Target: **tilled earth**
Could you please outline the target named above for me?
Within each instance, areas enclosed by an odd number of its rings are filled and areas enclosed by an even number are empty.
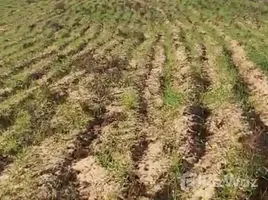
[[[261,51],[267,40],[265,36],[268,17],[268,7],[266,3],[247,1],[244,4],[235,0],[226,5],[221,1],[163,1],[159,0],[111,1],[81,1],[67,0],[59,1],[45,0],[9,1],[3,0],[0,4],[1,15],[0,28],[1,38],[0,85],[0,199],[74,199],[101,200],[116,199],[120,200],[231,199],[268,199],[267,149],[268,141],[268,86],[267,71],[254,56],[250,56],[250,45],[244,41],[255,41],[254,48]],[[224,13],[215,16],[210,6]],[[225,12],[228,8],[233,15],[232,22]],[[244,14],[236,6],[245,7]],[[268,58],[261,63],[267,63]],[[238,29],[241,33],[235,34]],[[258,8],[260,13],[256,14]]]

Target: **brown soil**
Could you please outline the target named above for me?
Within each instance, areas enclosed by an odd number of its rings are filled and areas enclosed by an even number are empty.
[[[157,141],[153,143],[150,143],[144,159],[141,160],[138,167],[138,171],[137,173],[140,178],[140,181],[147,187],[149,191],[157,192],[157,189],[159,189],[157,185],[160,177],[168,171],[170,167],[171,163],[170,159],[167,157],[163,151],[164,147],[161,141]]]
[[[162,132],[156,127],[161,126],[161,117],[157,114],[162,110],[160,110],[163,104],[161,90],[162,90],[161,83],[162,78],[163,74],[163,67],[165,60],[164,49],[160,45],[156,45],[155,50],[154,49],[155,55],[154,59],[152,63],[152,68],[148,76],[148,78],[145,82],[144,99],[146,100],[148,107],[147,106],[148,119],[149,127],[142,131],[146,132],[148,139],[150,142],[148,145],[147,151],[144,152],[144,156],[140,161],[137,170],[137,174],[140,178],[140,180],[145,186],[149,190],[153,186],[166,169],[166,165],[164,161],[161,157],[156,156],[157,152],[161,152],[163,147],[160,142],[158,136]],[[153,145],[153,140],[155,142]]]
[[[200,103],[200,95],[207,90],[210,84],[209,77],[204,68],[206,66],[204,62],[207,62],[206,51],[204,45],[197,45],[196,47],[199,53],[198,54],[196,60],[191,60],[193,63],[196,62],[203,66],[201,66],[202,74],[196,74],[191,71],[187,72],[192,75],[190,79],[190,88],[191,88],[189,96],[190,104],[186,107],[185,107],[183,112],[184,120],[183,124],[185,124],[185,129],[186,133],[183,136],[183,140],[184,145],[181,146],[181,150],[183,150],[183,155],[185,155],[184,159],[187,164],[186,169],[192,167],[194,163],[198,162],[198,161],[204,154],[206,141],[207,139],[208,133],[206,125],[206,122],[210,112],[205,106]]]
[[[18,183],[16,190],[12,189],[12,190],[3,191],[12,194],[13,199],[30,199],[34,197],[41,199],[50,199],[57,198],[55,199],[65,198],[69,195],[69,199],[77,199],[78,192],[74,190],[74,185],[67,184],[73,180],[75,180],[75,175],[68,166],[69,159],[68,159],[67,147],[70,143],[70,138],[66,137],[64,141],[60,139],[56,140],[49,137],[38,146],[35,146],[31,149],[27,150],[27,154],[22,158],[24,162],[19,166],[12,164],[4,171],[1,177],[1,187],[8,186],[10,181]],[[30,172],[27,171],[28,168],[32,168]],[[20,190],[19,194],[15,191]],[[18,177],[25,177],[22,179]]]
[[[266,146],[267,146],[268,142],[266,134],[268,132],[267,119],[267,105],[266,101],[268,88],[266,76],[261,72],[253,62],[248,59],[245,52],[243,48],[238,41],[233,40],[222,31],[222,30],[215,28],[219,33],[228,42],[230,42],[231,55],[233,63],[236,67],[241,77],[240,81],[244,88],[248,93],[246,94],[253,103],[255,107],[248,105],[241,105],[240,111],[227,116],[235,116],[235,114],[239,114],[238,116],[243,116],[243,120],[241,117],[240,121],[244,120],[244,127],[248,128],[245,130],[246,134],[239,134],[236,136],[237,140],[236,143],[239,145],[243,145],[247,151],[254,152],[261,156],[267,157],[268,154]],[[267,198],[267,193],[266,195],[267,188],[265,179],[262,176],[257,179],[257,186],[250,198],[253,199],[263,199]],[[224,139],[220,139],[221,142]],[[228,126],[231,127],[231,124]]]
[[[133,167],[139,167],[135,165],[139,164],[138,163],[142,158],[145,151],[147,151],[149,142],[146,135],[142,135],[139,140],[138,143],[133,145],[131,151],[131,157],[133,161],[135,166]]]
[[[76,172],[78,174],[77,177],[77,181],[80,183],[79,188],[80,198],[85,200],[108,199],[114,196],[117,196],[116,192],[117,192],[119,188],[119,184],[114,181],[108,174],[106,170],[97,163],[96,159],[92,156],[88,156],[74,164],[73,168]]]
[[[157,183],[157,181],[167,169],[166,159],[162,159],[164,157],[157,154],[163,151],[160,138],[158,138],[162,131],[156,127],[161,126],[161,119],[158,114],[163,104],[161,95],[162,85],[161,81],[163,70],[163,65],[165,61],[164,49],[158,43],[154,49],[154,55],[152,58],[149,54],[149,59],[148,68],[139,75],[141,79],[142,83],[139,87],[140,95],[139,114],[140,114],[139,118],[141,129],[139,134],[140,136],[138,141],[131,149],[134,170],[129,174],[127,186],[123,192],[125,199],[138,199],[151,196],[152,189]],[[154,59],[151,62],[150,59]]]
[[[0,155],[0,177],[3,170],[4,171],[5,168],[11,163],[12,163],[11,157],[10,159],[8,156],[6,156]]]
[[[94,74],[90,89],[91,89],[92,95],[91,99],[96,103],[96,109],[92,108],[89,104],[85,109],[95,117],[94,123],[90,126],[84,134],[80,134],[79,142],[74,154],[77,161],[73,162],[72,167],[78,174],[79,192],[83,197],[88,197],[85,199],[100,199],[107,198],[111,195],[111,192],[117,192],[113,190],[119,187],[117,183],[107,181],[109,176],[105,169],[98,164],[95,157],[91,153],[93,150],[91,144],[92,141],[98,138],[102,135],[103,130],[107,126],[115,121],[120,122],[122,118],[122,109],[115,109],[115,107],[111,105],[113,99],[110,86],[111,87],[115,84],[119,84],[121,74],[124,69],[124,64],[119,60],[113,59],[107,59],[95,57],[90,59],[84,58],[81,64],[83,68],[90,65],[89,72]],[[97,105],[103,105],[102,109]],[[105,96],[106,100],[102,101]],[[99,177],[96,179],[91,177]]]
[[[186,175],[190,176],[192,182],[188,185],[183,185],[182,189],[184,190],[183,197],[187,199],[213,199],[220,177],[221,170],[224,166],[226,164],[224,158],[225,154],[228,150],[229,144],[238,140],[238,136],[236,135],[243,131],[243,126],[241,123],[241,115],[238,113],[242,113],[235,105],[229,104],[231,105],[224,105],[210,112],[200,106],[193,106],[188,108],[188,112],[185,113],[189,121],[186,142],[186,149],[188,153],[183,154],[188,156],[187,160]],[[205,46],[201,44],[197,46],[198,53],[198,59],[202,66],[202,71],[203,83],[200,88],[201,88],[200,92],[204,92],[207,90],[218,86],[217,80],[220,80],[215,70],[215,64],[210,56],[207,54]],[[206,180],[208,181],[202,184],[198,180]],[[189,155],[193,155],[190,158]]]
[[[193,179],[193,184],[186,188],[187,193],[190,199],[205,199],[203,200],[213,199],[216,191],[217,185],[220,180],[221,171],[224,167],[226,163],[225,156],[230,146],[235,144],[238,145],[239,136],[240,138],[244,133],[243,123],[242,116],[242,111],[234,105],[230,104],[228,105],[224,105],[212,112],[211,116],[209,117],[207,126],[210,136],[207,138],[206,147],[203,157],[194,166],[189,173]],[[198,183],[198,180],[209,180],[204,184]]]
[[[44,170],[40,168],[41,177],[36,180],[38,184],[38,189],[33,193],[37,194],[39,199],[51,199],[49,198],[64,199],[69,195],[68,199],[76,199],[80,196],[84,196],[87,191],[93,189],[85,187],[84,180],[94,173],[98,176],[102,173],[101,168],[95,165],[95,161],[93,162],[91,157],[87,158],[89,156],[91,149],[91,143],[100,136],[104,127],[115,121],[120,121],[122,118],[122,113],[118,112],[118,109],[112,109],[108,106],[110,103],[109,99],[112,99],[112,95],[110,92],[109,88],[118,83],[121,72],[117,70],[124,70],[124,67],[122,67],[125,63],[112,58],[107,60],[101,65],[96,57],[92,62],[86,64],[93,64],[93,69],[91,65],[90,71],[93,75],[94,80],[90,92],[87,88],[87,94],[89,93],[96,97],[90,100],[93,106],[86,110],[93,118],[88,124],[86,130],[76,133],[76,137],[69,143],[67,148],[63,144],[63,150],[65,153],[60,154],[63,160],[53,166],[53,169]],[[81,76],[85,72],[78,71],[78,72],[64,78],[59,81],[55,84],[50,89],[58,94],[58,91],[64,91],[68,93],[66,98],[70,98],[70,100],[77,104],[77,100],[80,104],[87,95],[80,94],[81,98],[76,99],[73,97],[73,92],[70,86],[77,77]],[[101,105],[102,98],[111,96],[107,100],[102,107],[93,105]],[[104,83],[96,80],[100,78],[103,81],[109,81],[105,83],[106,88],[104,92],[102,88]],[[87,163],[95,167],[90,172],[87,168]],[[4,175],[5,179],[9,179],[6,172]],[[86,67],[84,60],[83,61],[83,68]],[[78,175],[76,170],[80,170],[79,177]],[[35,154],[39,157],[38,150]],[[104,73],[104,70],[108,70],[108,73]],[[109,72],[112,68],[117,69]],[[95,181],[96,187],[99,183]],[[31,187],[27,187],[24,189],[31,189]],[[113,77],[116,73],[117,78]],[[95,191],[100,191],[96,188],[95,187]],[[102,199],[102,194],[100,194],[100,198]],[[104,67],[104,69],[98,68],[100,67]],[[32,195],[31,193],[24,195]],[[102,61],[106,59],[101,58]],[[68,97],[69,93],[72,95]],[[91,178],[88,182],[92,181]]]
[[[253,62],[248,59],[245,52],[243,48],[239,43],[238,41],[233,40],[232,39],[230,48],[231,47],[233,63],[234,63],[242,77],[245,82],[250,90],[250,95],[255,105],[256,109],[260,114],[262,119],[267,126],[268,124],[268,101],[267,103],[268,95],[268,80],[267,78]]]
[[[192,105],[194,106],[190,106],[185,109],[183,115],[186,117],[187,121],[186,120],[187,128],[187,132],[185,136],[185,150],[184,155],[186,155],[185,159],[188,163],[189,167],[193,164],[197,162],[204,154],[206,141],[208,135],[207,131],[206,124],[205,124],[208,117],[209,113],[206,109],[200,106],[196,106]]]

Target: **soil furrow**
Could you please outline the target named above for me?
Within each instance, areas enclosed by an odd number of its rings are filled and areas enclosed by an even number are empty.
[[[25,62],[20,65],[15,67],[9,74],[4,74],[4,77],[2,78],[7,78],[9,76],[18,74],[18,73],[26,67],[30,67],[28,66],[35,64],[41,60],[45,59],[53,55],[56,55],[56,51],[52,50],[48,51],[50,52],[41,53],[43,54],[37,56],[33,58],[28,61]]]
[[[211,114],[208,118],[206,123],[207,131],[210,134],[207,136],[206,147],[204,150],[204,154],[188,173],[184,175],[184,181],[190,180],[188,186],[186,181],[182,183],[183,189],[186,193],[184,198],[189,199],[212,199],[214,198],[221,179],[222,171],[227,163],[225,156],[232,145],[238,143],[239,137],[243,135],[244,130],[243,126],[244,126],[242,115],[242,110],[236,105],[230,102],[226,102],[221,105],[214,106],[215,102],[210,105],[211,109]],[[215,73],[218,71],[216,63],[212,56],[212,55],[216,57],[222,54],[218,47],[213,47],[213,51],[208,54],[204,60],[204,69],[212,79],[212,85],[210,86],[211,92],[216,91],[222,86],[223,82],[221,81],[223,74]]]
[[[164,137],[165,142],[163,143],[161,139],[151,143],[147,153],[148,163],[142,163],[141,165],[145,171],[148,168],[149,170],[147,177],[141,177],[149,187],[148,198],[151,199],[171,199],[176,196],[174,194],[177,186],[173,185],[173,180],[179,177],[174,177],[171,173],[174,164],[171,159],[170,154],[180,160],[180,158],[185,171],[189,170],[202,154],[203,150],[203,143],[206,138],[206,134],[205,121],[207,116],[207,112],[200,103],[201,96],[200,94],[206,89],[207,85],[203,84],[207,82],[207,80],[196,73],[191,65],[192,63],[194,65],[192,58],[190,56],[190,51],[183,44],[185,41],[184,32],[178,27],[174,26],[172,29],[172,37],[173,41],[176,66],[171,66],[170,84],[170,90],[174,91],[178,94],[183,95],[181,99],[179,99],[179,105],[169,114],[173,117],[171,121],[167,120],[165,121],[163,129],[170,133]],[[202,56],[198,56],[195,61],[203,61]],[[170,144],[169,139],[174,140]],[[162,152],[169,152],[168,155]],[[149,167],[145,165],[149,163]]]
[[[250,99],[255,105],[257,112],[259,112],[262,119],[266,126],[268,125],[268,103],[267,98],[268,100],[268,80],[266,75],[264,75],[252,61],[248,60],[245,52],[242,46],[236,41],[232,40],[231,42],[231,46],[230,46],[232,53],[232,57],[234,65],[236,66],[244,81],[247,84],[250,91]]]
[[[91,86],[93,101],[93,106],[84,105],[87,112],[95,118],[88,124],[88,128],[84,131],[78,134],[76,139],[72,143],[64,162],[62,162],[67,164],[62,165],[57,168],[57,172],[51,173],[57,175],[52,175],[51,179],[42,183],[41,185],[42,191],[50,190],[56,191],[57,195],[56,194],[57,198],[65,198],[60,195],[66,194],[65,190],[73,190],[74,187],[77,187],[76,191],[82,191],[82,195],[84,196],[84,181],[81,182],[81,187],[77,184],[80,180],[80,176],[83,173],[80,173],[77,179],[74,177],[77,173],[75,169],[84,171],[80,166],[93,159],[87,160],[90,153],[91,148],[90,147],[91,143],[99,137],[101,133],[103,128],[115,121],[120,121],[119,117],[123,114],[113,111],[107,113],[105,103],[110,104],[113,98],[111,95],[109,90],[120,80],[120,74],[123,73],[119,71],[124,69],[125,62],[120,60],[115,60],[118,58],[112,58],[106,59],[103,57],[91,57],[87,60],[82,58],[81,63],[76,63],[83,68],[90,66],[90,68],[87,68],[88,72],[93,73],[94,79]],[[64,175],[60,175],[65,172],[67,168],[69,173],[74,174],[70,180],[64,179]],[[106,99],[103,103],[102,101],[105,96]],[[70,169],[72,165],[74,169]],[[119,76],[116,79],[115,75]],[[88,170],[83,172],[88,173]],[[86,161],[82,159],[85,157]],[[50,186],[53,185],[51,190]],[[117,70],[113,69],[117,67]],[[47,172],[41,172],[45,174]],[[78,199],[76,198],[70,198],[73,199]],[[103,77],[100,79],[98,78]]]
[[[182,96],[178,101],[178,105],[168,112],[162,130],[164,131],[163,136],[164,142],[160,141],[157,141],[150,146],[153,150],[155,145],[156,147],[154,151],[149,151],[148,156],[152,161],[157,160],[152,164],[156,164],[155,172],[161,168],[159,175],[154,177],[154,172],[152,175],[153,179],[145,179],[146,183],[151,186],[149,199],[173,199],[173,193],[175,192],[175,188],[173,188],[173,180],[179,178],[170,173],[171,169],[174,164],[172,160],[181,156],[182,155],[182,160],[189,162],[189,149],[186,144],[189,139],[187,135],[188,124],[187,123],[187,117],[183,117],[184,106],[180,106],[187,100],[184,96],[188,96],[189,89],[192,84],[192,73],[190,63],[191,59],[187,48],[183,45],[182,41],[185,37],[181,31],[176,25],[172,29],[172,44],[174,48],[174,54],[170,55],[175,58],[175,66],[171,66],[169,79],[170,82],[168,87],[172,87],[168,90],[174,91],[174,94]],[[144,165],[144,169],[146,169],[146,165]],[[168,59],[172,59],[169,56]]]
[[[99,199],[107,197],[108,193],[115,192],[111,189],[116,189],[111,185],[116,185],[113,181],[110,184],[108,181],[108,176],[106,170],[98,164],[94,155],[91,155],[91,151],[92,149],[91,145],[93,141],[97,139],[102,133],[103,128],[116,121],[120,120],[120,116],[122,113],[111,112],[107,112],[103,109],[106,114],[98,113],[97,117],[90,125],[86,131],[78,135],[76,144],[72,153],[72,160],[70,165],[76,174],[77,178],[78,188],[80,195],[82,199]]]
[[[176,109],[177,111],[172,112],[174,116],[172,121],[167,121],[165,126],[169,128],[169,131],[174,132],[175,141],[175,145],[172,151],[175,157],[179,160],[181,167],[177,166],[182,169],[177,173],[185,173],[186,176],[205,154],[207,148],[206,143],[209,138],[207,121],[211,113],[209,109],[204,105],[203,98],[203,94],[208,91],[211,85],[211,79],[207,70],[208,64],[207,52],[205,46],[201,44],[196,45],[195,51],[197,52],[195,57],[190,56],[191,52],[189,46],[183,46],[187,43],[185,34],[183,30],[174,25],[172,28],[172,35],[177,67],[172,68],[172,75],[170,78],[172,81],[172,87],[176,93],[183,95],[180,101],[181,105]],[[168,174],[163,179],[159,179],[162,185],[161,189],[152,197],[155,199],[172,199],[178,196],[177,192],[179,183],[176,180],[180,177],[173,177],[176,176],[180,176],[179,174],[167,171]]]
[[[126,147],[130,146],[129,141],[125,141],[124,137],[131,138],[136,136],[128,132],[129,129],[132,130],[132,123],[134,123],[131,118],[133,117],[130,110],[127,111],[131,113],[125,114],[128,116],[127,121],[125,118],[121,120],[117,120],[113,124],[106,126],[105,130],[98,139],[95,143],[91,156],[80,162],[90,162],[93,158],[97,162],[93,165],[94,170],[87,170],[88,177],[89,176],[95,173],[101,173],[104,180],[98,179],[95,181],[91,181],[91,186],[86,186],[86,191],[92,195],[87,198],[92,199],[94,198],[101,199],[109,194],[106,193],[112,193],[116,196],[121,196],[116,192],[119,188],[119,182],[111,181],[113,177],[123,176],[120,173],[120,168],[116,165],[124,164],[125,160],[127,163],[128,157],[122,153],[121,145],[114,146],[114,140],[119,141],[126,142],[123,148],[125,152]],[[113,81],[117,82],[116,89],[116,93],[120,95],[121,92],[124,92],[124,81],[132,75],[130,70],[123,73],[114,71],[115,75],[121,74],[123,77],[114,77]],[[134,145],[130,148],[135,149],[136,155],[132,154],[132,158],[138,160],[142,153],[141,149],[146,148],[146,144],[140,143],[136,146]],[[127,110],[120,103],[112,101],[111,109],[114,109],[122,113]],[[100,72],[104,73],[108,70],[112,71],[121,64],[115,62],[113,65],[114,68],[108,69],[104,68],[100,68],[93,70],[96,72]],[[120,134],[120,138],[116,139],[118,136],[118,132],[122,132],[117,128],[121,126],[128,128]],[[128,176],[124,173],[123,175],[132,180],[135,177],[130,174]],[[126,66],[126,68],[122,68],[122,70],[128,70]],[[104,188],[109,188],[104,192]],[[133,126],[133,130],[137,129]],[[121,158],[119,161],[117,156]],[[113,190],[108,189],[113,187]],[[80,176],[82,179],[84,177]]]
[[[137,143],[132,146],[131,151],[133,166],[133,170],[129,173],[128,178],[123,194],[124,199],[129,199],[150,198],[155,191],[152,191],[152,187],[154,187],[157,181],[162,174],[162,170],[165,171],[166,165],[166,160],[159,155],[162,151],[163,147],[159,139],[159,135],[162,131],[157,128],[162,124],[161,120],[157,114],[159,113],[162,105],[162,85],[161,81],[163,74],[163,67],[165,60],[164,49],[160,45],[161,38],[160,35],[153,45],[154,47],[148,57],[148,63],[143,70],[141,77],[140,85],[138,85],[140,96],[138,113],[139,122],[138,127],[143,127],[138,130],[139,139]]]
[[[239,136],[243,135],[243,123],[241,110],[235,105],[231,104],[229,105],[225,105],[213,110],[211,115],[208,119],[209,123],[210,123],[208,131],[209,131],[210,135],[207,139],[206,148],[204,155],[194,166],[188,173],[184,175],[186,179],[183,181],[191,180],[188,186],[187,182],[183,182],[183,188],[187,193],[186,198],[194,200],[195,199],[213,199],[217,189],[221,180],[222,170],[226,166],[226,161],[224,157],[230,147],[232,142],[238,143]]]
[[[266,104],[264,99],[266,95],[266,84],[267,82],[263,74],[261,74],[259,70],[253,67],[255,66],[250,61],[244,60],[247,57],[242,57],[242,62],[240,57],[235,57],[239,55],[237,55],[232,48],[232,52],[227,53],[233,63],[233,67],[237,70],[238,76],[238,82],[235,88],[239,98],[242,98],[238,95],[244,95],[244,99],[241,100],[241,108],[243,111],[244,120],[250,133],[241,137],[240,138],[240,142],[244,147],[246,151],[253,155],[253,163],[255,158],[256,162],[260,159],[267,160],[268,154],[267,148],[268,142],[268,136],[267,138],[268,130],[266,114]],[[249,199],[264,199],[268,198],[267,192],[268,188],[267,176],[267,164],[265,161],[258,170],[258,174],[255,175],[256,180],[256,188],[252,192]],[[257,81],[255,76],[257,74],[261,76]],[[251,97],[253,99],[253,103],[250,104]],[[259,84],[264,83],[263,88]],[[244,69],[244,65],[249,68]],[[243,49],[238,49],[242,52],[243,52]],[[256,79],[255,83],[251,82]],[[261,102],[264,105],[260,105]],[[247,74],[250,72],[252,74]]]
[[[39,82],[37,81],[41,79],[46,75],[46,74],[55,61],[56,57],[52,57],[47,60],[42,60],[31,66],[30,70],[25,71],[20,74],[15,75],[9,79],[7,84],[12,85],[11,87],[6,87],[0,95],[0,103],[11,97],[11,96],[16,94],[19,90],[25,90],[30,88],[33,87],[33,83]],[[16,81],[17,76],[18,77],[22,77],[23,80],[20,80]]]
[[[267,77],[252,61],[248,59],[247,55],[242,45],[237,41],[232,39],[230,36],[226,35],[224,31],[220,28],[211,23],[207,23],[214,28],[221,38],[222,37],[229,44],[230,53],[228,49],[228,54],[232,61],[234,65],[237,69],[239,74],[241,74],[242,82],[245,82],[249,91],[248,98],[249,96],[249,101],[253,103],[257,113],[259,113],[262,120],[267,127],[268,123],[268,105],[267,101],[268,95],[268,81]]]
[[[14,59],[19,58],[23,57],[21,58],[27,59],[27,55],[33,52],[37,52],[41,50],[42,48],[46,47],[46,44],[44,43],[49,43],[48,47],[49,46],[50,46],[56,41],[52,38],[41,38],[41,40],[36,39],[33,41],[28,43],[24,43],[24,44],[21,48],[21,43],[18,43],[18,48],[16,48],[16,50],[9,52],[1,57],[5,58],[3,59],[8,59],[12,58]],[[45,44],[40,43],[37,43],[41,41]],[[19,56],[14,58],[13,56]],[[40,44],[41,44],[43,45],[41,46]],[[28,48],[27,46],[28,44]]]
[[[72,43],[76,42],[78,40],[82,37],[83,37],[85,33],[81,32],[80,34],[81,35],[74,38],[75,39],[70,40],[67,42],[66,42],[58,48],[60,52],[61,51],[66,52],[66,55],[72,55],[75,50],[69,50],[68,52],[68,46]],[[90,38],[86,38],[85,40],[86,41],[82,43],[78,49],[82,49],[85,44],[83,43],[88,43],[91,39],[91,41],[97,38],[98,35],[100,30],[96,31],[94,31],[91,37]],[[89,31],[87,30],[91,28],[91,27],[92,26],[87,25],[83,31]],[[101,26],[100,24],[99,26]]]
[[[189,97],[190,105],[185,108],[182,115],[186,118],[187,130],[185,134],[185,139],[187,152],[183,153],[186,155],[186,161],[188,162],[190,169],[204,154],[205,149],[205,145],[207,138],[208,134],[206,126],[206,122],[208,117],[210,113],[209,109],[203,105],[202,98],[202,94],[207,91],[210,84],[208,80],[208,76],[205,71],[203,62],[207,60],[205,51],[203,46],[198,45],[197,48],[201,47],[198,52],[199,53],[196,58],[192,61],[194,65],[201,65],[200,72],[194,71],[191,72],[191,82],[192,84],[189,93]]]
[[[147,119],[148,127],[144,130],[143,130],[146,134],[148,143],[147,148],[142,158],[138,161],[137,174],[146,191],[145,197],[150,198],[155,195],[158,191],[162,189],[163,185],[158,182],[161,178],[168,171],[170,164],[170,160],[167,156],[163,151],[164,147],[163,138],[164,138],[163,127],[164,119],[160,116],[162,111],[163,103],[163,73],[164,67],[166,60],[166,56],[163,48],[160,44],[163,43],[164,38],[160,37],[159,44],[156,44],[154,51],[154,59],[152,62],[152,68],[145,82],[144,94],[144,98],[147,103]]]
[[[93,45],[89,48],[87,48],[88,44],[84,45],[80,50],[82,51],[75,51],[77,50],[72,51],[72,50],[67,53],[66,55],[64,54],[60,56],[63,60],[67,59],[67,64],[66,69],[62,71],[58,71],[50,73],[49,73],[40,80],[40,84],[50,84],[54,81],[62,77],[67,74],[77,70],[77,68],[80,69],[84,69],[85,67],[81,65],[78,67],[75,65],[79,65],[80,61],[87,57],[93,54],[95,54],[98,49],[103,47],[104,44],[105,46],[105,42],[109,43],[110,42],[104,41],[98,43],[98,48],[97,45]],[[114,48],[115,44],[113,42],[113,45],[109,46],[108,47],[107,51],[110,49]],[[60,64],[62,62],[60,58],[59,60]],[[68,57],[72,57],[71,58],[69,61]]]
[[[22,71],[25,67],[30,67],[30,66],[35,64],[41,60],[48,58],[50,56],[56,55],[57,54],[57,50],[54,49],[53,45],[50,47],[46,48],[45,52],[48,51],[50,52],[46,53],[42,53],[41,55],[37,55],[33,58],[27,61],[16,67],[15,68],[11,73],[5,74],[5,77],[7,77],[11,75],[15,75]],[[58,55],[59,62],[62,62],[65,58],[73,56],[81,52],[88,46],[89,42],[89,41],[94,39],[98,36],[97,33],[95,33],[92,38],[89,39],[82,43],[81,43],[79,47],[75,49],[72,49],[64,48],[67,49],[66,53],[64,49],[63,48],[62,50],[63,46],[59,47],[59,51],[60,50],[65,53]],[[101,45],[102,44],[98,45],[101,46]]]
[[[149,54],[148,62],[146,65],[146,69],[142,69],[144,70],[141,74],[139,78],[139,81],[136,82],[138,90],[139,96],[138,94],[139,99],[138,112],[138,116],[142,124],[148,120],[148,103],[146,100],[144,93],[146,86],[146,81],[148,78],[149,74],[150,74],[152,69],[152,65],[151,63],[153,59],[154,51],[153,47],[152,50]],[[151,45],[153,46],[156,44],[154,43]]]
[[[98,66],[92,67],[92,62],[86,64],[91,66],[90,72],[94,74],[95,79],[92,83],[92,87],[97,110],[89,111],[95,115],[97,122],[90,127],[85,136],[90,136],[88,140],[84,135],[80,135],[79,147],[75,149],[74,153],[76,160],[72,161],[72,168],[78,173],[77,177],[78,177],[80,195],[82,199],[98,199],[107,198],[111,193],[115,193],[118,187],[118,183],[112,181],[110,176],[107,172],[107,170],[98,163],[96,155],[93,154],[93,150],[91,145],[92,141],[98,139],[102,135],[103,129],[113,123],[119,123],[122,118],[122,111],[113,106],[114,98],[110,91],[114,85],[118,84],[121,76],[125,67],[125,62],[117,61],[113,58],[112,60],[107,60],[107,64],[97,62],[104,62],[103,58],[92,57],[91,59],[96,59]],[[83,64],[88,61],[82,60]],[[106,101],[102,101],[104,97]],[[119,76],[117,78],[113,75]],[[99,140],[95,142],[102,142]],[[92,179],[92,177],[99,177]],[[88,109],[92,109],[89,106]],[[110,111],[106,111],[107,108]]]
[[[127,176],[126,181],[123,186],[122,195],[123,199],[137,199],[142,196],[146,196],[146,191],[145,186],[140,180],[139,176],[137,175],[137,171],[140,161],[148,148],[148,143],[149,143],[147,134],[144,131],[139,138],[138,142],[132,146],[130,150],[131,152],[131,157],[133,164],[133,170],[130,171]],[[142,132],[143,126],[148,127],[148,103],[146,100],[144,93],[146,86],[146,81],[151,73],[152,67],[151,63],[153,59],[154,53],[154,48],[152,47],[148,57],[148,62],[145,66],[146,68],[140,70],[143,70],[139,76],[139,81],[137,81],[138,95],[139,99],[138,104],[138,118],[141,128],[137,128],[136,132],[139,134]],[[151,45],[154,46],[156,42]]]

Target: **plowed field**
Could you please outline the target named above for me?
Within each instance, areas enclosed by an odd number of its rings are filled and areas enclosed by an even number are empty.
[[[268,5],[266,1],[240,0],[103,0],[0,0],[0,184],[0,199],[7,200],[48,200],[52,199],[87,200],[213,200],[268,199],[268,37]]]

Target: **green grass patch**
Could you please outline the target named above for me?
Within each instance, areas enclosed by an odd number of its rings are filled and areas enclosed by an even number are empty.
[[[165,39],[164,46],[166,54],[166,61],[165,65],[164,70],[163,84],[164,88],[163,92],[164,96],[164,104],[169,108],[174,108],[178,107],[184,103],[185,101],[185,95],[174,89],[173,85],[174,80],[175,81],[173,76],[174,70],[179,70],[177,69],[176,68],[177,64],[175,58],[175,49],[174,47],[171,33],[167,26],[166,28],[165,26],[165,32],[167,33],[167,37]]]
[[[68,133],[75,130],[80,130],[84,128],[92,116],[90,116],[86,113],[83,110],[79,104],[76,104],[71,102],[67,102],[58,106],[57,109],[56,113],[53,118],[51,122],[51,128],[53,129],[59,133]]]
[[[18,114],[15,120],[15,124],[11,127],[1,135],[0,144],[0,153],[4,154],[5,155],[14,155],[18,153],[23,147],[28,145],[28,143],[32,143],[32,137],[35,137],[30,133],[32,133],[31,126],[31,117],[27,111],[21,110]]]
[[[170,181],[170,199],[177,200],[178,200],[182,199],[181,194],[182,194],[182,190],[181,186],[183,174],[185,170],[183,164],[182,160],[178,155],[177,153],[174,153],[172,161],[172,165],[169,173]]]
[[[257,65],[258,66],[267,74],[268,74],[268,57],[266,53],[267,52],[268,54],[268,48],[265,49],[267,50],[263,52],[261,49],[254,48],[252,47],[248,47],[248,55],[250,59],[254,61]]]
[[[185,102],[185,98],[184,95],[174,90],[170,85],[166,85],[165,87],[164,94],[164,104],[168,107],[173,107],[171,108],[178,107],[180,105],[181,105]]]
[[[233,145],[231,150],[230,148],[225,156],[227,163],[224,169],[221,176],[222,183],[222,187],[218,189],[217,194],[217,199],[222,199],[226,200],[233,199],[237,199],[238,197],[242,197],[247,198],[245,197],[251,195],[255,189],[256,185],[256,180],[255,178],[261,175],[265,159],[261,156],[247,151],[241,146]]]
[[[137,107],[138,103],[138,95],[135,90],[131,89],[130,89],[126,91],[125,91],[123,95],[121,100],[122,104],[123,105],[127,108],[129,109],[133,109]]]
[[[117,154],[119,153],[113,150],[115,148],[111,148],[111,146],[106,146],[100,151],[96,153],[96,155],[101,166],[103,167],[112,173],[118,180],[122,180],[126,174],[129,170],[129,165],[123,161],[123,154]]]

